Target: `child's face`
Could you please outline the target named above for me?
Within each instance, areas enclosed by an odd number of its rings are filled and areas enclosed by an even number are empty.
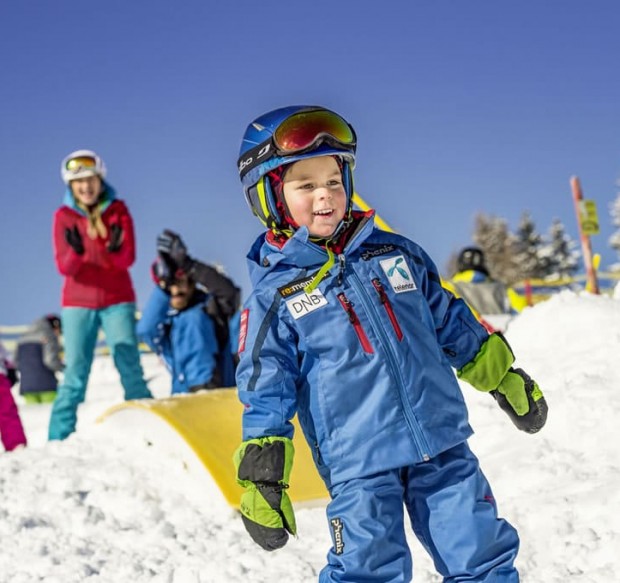
[[[97,203],[97,202],[101,193],[102,183],[100,177],[96,175],[73,180],[69,183],[74,196],[79,202],[85,206],[91,206]]]
[[[340,168],[336,160],[331,156],[322,156],[303,160],[293,163],[287,170],[283,179],[283,193],[286,204],[293,219],[299,226],[306,226],[310,234],[317,237],[327,238],[331,236],[344,216],[346,207],[346,193],[344,187]]]

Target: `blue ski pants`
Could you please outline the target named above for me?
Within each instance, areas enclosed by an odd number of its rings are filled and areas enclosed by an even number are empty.
[[[326,509],[334,546],[328,553],[328,563],[320,573],[319,582],[380,583],[404,583],[412,580],[413,572],[412,557],[405,538],[404,508],[408,513],[414,533],[433,559],[435,567],[447,582],[519,583],[519,575],[513,565],[519,546],[517,531],[506,521],[499,518],[491,489],[467,443],[462,443],[426,462],[334,485],[331,492],[332,500]]]
[[[52,408],[48,435],[50,440],[62,440],[69,436],[76,429],[78,405],[84,401],[87,385],[95,350],[99,329],[102,328],[114,363],[119,373],[126,400],[152,397],[145,381],[141,364],[135,327],[135,303],[120,303],[100,309],[73,307],[63,308],[61,314],[64,346],[65,364],[64,379],[57,391],[57,395]]]

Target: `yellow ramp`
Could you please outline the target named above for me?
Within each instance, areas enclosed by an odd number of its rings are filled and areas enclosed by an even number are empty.
[[[236,483],[232,457],[241,440],[241,417],[243,408],[234,389],[217,389],[189,395],[181,395],[160,399],[147,399],[124,402],[107,410],[97,421],[101,423],[118,412],[125,412],[129,409],[137,409],[152,413],[171,426],[191,449],[209,473],[227,501],[231,506],[238,507],[240,496],[243,490]],[[288,492],[293,502],[298,503],[316,501],[329,498],[327,491],[314,465],[310,451],[295,417],[295,434],[294,438],[295,456],[291,478],[291,485]]]

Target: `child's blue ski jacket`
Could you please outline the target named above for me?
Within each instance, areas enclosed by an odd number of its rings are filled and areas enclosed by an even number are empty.
[[[400,235],[375,229],[371,213],[367,213],[328,273],[312,293],[304,293],[304,288],[328,259],[326,249],[310,241],[306,227],[299,229],[281,248],[259,236],[248,256],[253,289],[241,315],[240,362],[236,375],[239,397],[245,407],[243,418],[243,440],[274,435],[292,437],[293,427],[290,421],[296,412],[320,473],[328,485],[427,460],[465,440],[472,434],[463,397],[452,367],[460,368],[474,358],[488,335],[465,304],[443,288],[435,265],[420,246]]]

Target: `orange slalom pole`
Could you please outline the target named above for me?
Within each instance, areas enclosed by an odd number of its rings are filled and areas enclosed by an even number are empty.
[[[583,195],[580,182],[578,176],[572,176],[570,181],[577,219],[578,227],[586,270],[588,285],[588,290],[592,293],[596,295],[600,293],[594,265],[591,243],[589,235],[585,234],[582,227],[580,208],[580,204],[583,199]]]

